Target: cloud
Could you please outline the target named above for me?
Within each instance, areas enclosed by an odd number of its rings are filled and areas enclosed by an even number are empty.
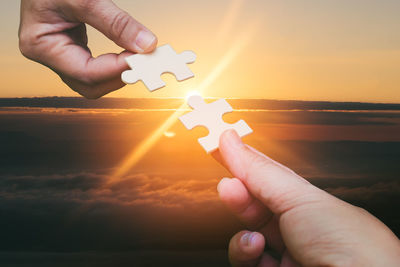
[[[107,175],[94,173],[66,174],[29,176],[4,175],[0,176],[0,233],[3,237],[0,243],[0,249],[13,250],[30,250],[36,246],[41,246],[44,250],[121,249],[168,247],[204,247],[218,243],[218,247],[223,248],[225,244],[225,236],[237,224],[217,199],[216,186],[218,181],[210,179],[206,180],[193,177],[186,179],[179,179],[139,173],[131,175],[122,180],[110,182]]]
[[[186,179],[175,179],[171,176],[166,175],[162,176],[139,173],[128,176],[121,180],[109,181],[107,175],[92,173],[78,173],[74,174],[61,174],[38,176],[0,176],[0,199],[17,203],[25,201],[33,202],[68,203],[74,207],[83,206],[107,205],[136,208],[181,210],[187,208],[207,210],[212,205],[219,202],[216,191],[217,179],[204,179],[204,177],[193,177]],[[372,202],[382,203],[391,198],[400,198],[400,182],[392,179],[384,180],[372,177],[360,178],[339,179],[315,178],[309,180],[319,187],[334,195],[351,202],[368,204]]]
[[[371,202],[371,200],[376,200],[379,198],[387,199],[395,197],[400,199],[400,181],[390,181],[388,182],[379,182],[368,186],[350,187],[346,187],[340,186],[336,188],[326,188],[325,190],[330,193],[341,198],[346,199],[350,201],[365,202]]]
[[[226,243],[234,232],[243,228],[218,200],[216,188],[219,178],[228,175],[225,170],[206,155],[196,141],[197,133],[188,132],[178,122],[172,129],[180,138],[163,138],[123,180],[110,181],[108,175],[146,136],[157,128],[169,112],[133,112],[114,109],[108,110],[99,102],[75,103],[76,109],[53,99],[48,99],[48,107],[55,101],[65,108],[30,108],[14,114],[2,114],[1,120],[3,127],[0,132],[0,236],[0,249],[12,250],[92,250],[184,247],[209,248],[213,243],[215,247],[226,248]],[[340,197],[373,212],[393,227],[400,224],[393,210],[400,207],[397,181],[399,170],[398,160],[399,142],[384,142],[392,135],[394,140],[398,140],[397,128],[387,124],[398,123],[400,113],[305,112],[301,111],[285,112],[234,112],[232,116],[248,121],[255,131],[246,141],[306,177],[313,177],[312,182]],[[143,102],[143,108],[170,108],[166,105],[175,106],[169,102],[155,100],[150,104]],[[140,100],[128,101],[120,108],[140,107]],[[235,108],[245,108],[257,102],[240,103],[236,100],[231,103]],[[342,140],[344,136],[358,141],[333,142],[317,141],[319,136],[324,140]],[[360,138],[371,133],[373,142],[360,142]],[[92,103],[98,107],[101,111],[91,109]],[[336,124],[347,125],[342,127],[327,127]],[[282,139],[286,134],[289,141],[275,141]],[[266,108],[261,100],[259,108]],[[70,103],[83,100],[72,99]]]
[[[111,182],[104,173],[73,173],[66,174],[30,176],[4,175],[0,176],[0,232],[3,237],[0,249],[15,250],[30,250],[38,246],[43,250],[55,250],[120,249],[188,247],[197,248],[206,248],[210,246],[224,248],[229,237],[236,231],[242,228],[225,209],[217,198],[216,187],[218,179],[204,179],[203,175],[188,177],[187,179],[177,178],[173,175],[164,175],[137,173],[129,176],[122,180]],[[364,207],[383,218],[389,213],[391,218],[384,222],[395,228],[399,216],[393,216],[393,207],[400,206],[400,182],[393,180],[372,183],[372,179],[367,186],[357,183],[353,184],[336,178],[336,185],[330,184],[324,189],[341,198]],[[394,205],[389,209],[381,209],[383,207]],[[371,202],[378,203],[375,207],[370,205]]]
[[[43,176],[0,176],[0,182],[1,190],[16,192],[26,192],[40,190],[38,191],[44,190],[63,191],[78,190],[83,191],[87,191],[91,189],[99,187],[103,182],[104,184],[106,178],[103,176],[94,174],[86,173],[80,173],[78,174],[55,175]]]
[[[0,197],[6,199],[35,199],[40,200],[61,199],[68,201],[87,203],[102,202],[123,205],[149,205],[166,207],[166,206],[199,205],[212,201],[216,201],[216,186],[217,180],[211,180],[193,179],[174,181],[166,177],[162,177],[153,175],[139,174],[130,175],[122,180],[111,182],[108,181],[108,176],[103,174],[85,173],[78,173],[76,174],[38,176],[0,176]]]

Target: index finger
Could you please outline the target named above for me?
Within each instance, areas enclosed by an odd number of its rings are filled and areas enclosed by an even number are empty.
[[[222,162],[232,174],[243,182],[251,194],[265,205],[274,213],[281,214],[297,206],[313,201],[320,201],[328,198],[328,194],[317,188],[288,168],[276,162],[249,146],[245,145],[235,131],[229,130],[221,134],[219,150]]]

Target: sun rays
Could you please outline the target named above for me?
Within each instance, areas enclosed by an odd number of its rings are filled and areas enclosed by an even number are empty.
[[[124,176],[154,145],[164,134],[166,132],[177,122],[178,118],[186,112],[186,103],[184,103],[178,107],[174,113],[162,124],[154,131],[134,149],[116,169],[116,170],[111,176],[110,181],[114,181]],[[194,91],[198,92],[203,95],[205,90],[219,77],[226,68],[234,59],[245,45],[248,42],[249,38],[241,38],[238,42],[234,43],[221,59],[206,78]]]
[[[142,158],[171,127],[177,122],[178,118],[186,112],[185,108],[187,103],[180,105],[173,114],[144,140],[124,159],[120,165],[116,167],[115,171],[111,176],[110,181],[114,181],[122,177],[134,166],[139,162]],[[248,42],[249,42],[255,31],[255,27],[250,25],[245,34],[238,35],[236,40],[225,53],[218,62],[218,63],[200,84],[193,91],[197,92],[204,96],[206,89],[210,87],[229,65],[238,55],[243,49]],[[232,1],[232,5],[221,25],[220,34],[223,34],[231,28],[230,24],[232,24],[238,12],[237,11],[241,4],[242,0]],[[221,36],[222,39],[225,36]]]
[[[168,118],[145,139],[137,145],[119,165],[115,169],[110,178],[109,182],[113,182],[125,176],[146,154],[157,142],[161,137],[169,135],[169,130],[177,121],[179,117],[187,111],[187,107],[186,103],[182,103]],[[216,81],[241,52],[243,52],[246,45],[251,41],[257,30],[256,23],[249,23],[242,34],[235,33],[236,40],[232,42],[230,46],[223,55],[218,62],[212,69],[203,81],[195,88],[188,93],[189,95],[194,92],[205,97],[209,96],[207,93],[207,89]],[[243,0],[234,0],[222,22],[219,32],[219,38],[225,38],[232,27]]]

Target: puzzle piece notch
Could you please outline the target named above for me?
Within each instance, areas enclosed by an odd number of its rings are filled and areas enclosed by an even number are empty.
[[[233,124],[225,123],[222,118],[223,115],[233,111],[232,108],[226,100],[222,99],[216,101],[209,104],[207,104],[201,96],[195,95],[188,98],[188,105],[194,110],[178,118],[188,130],[190,130],[198,126],[202,126],[207,128],[209,132],[209,135],[198,139],[201,146],[205,149],[208,154],[219,148],[219,139],[221,134],[228,129],[234,129],[241,138],[252,133],[252,130],[245,121],[241,120]]]
[[[131,70],[124,71],[121,76],[123,82],[129,84],[135,83],[141,80],[150,91],[154,91],[163,87],[166,85],[160,76],[165,73],[170,73],[174,75],[178,81],[182,81],[194,77],[194,74],[186,64],[194,63],[196,59],[196,54],[191,51],[185,51],[178,55],[173,48],[168,44],[156,48],[158,49],[149,54],[137,54],[130,56],[125,59]]]

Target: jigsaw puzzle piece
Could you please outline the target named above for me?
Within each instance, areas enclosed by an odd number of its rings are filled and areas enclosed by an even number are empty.
[[[124,71],[121,76],[123,82],[127,84],[132,84],[137,82],[141,79],[136,75],[136,72],[132,70],[126,70],[128,71]]]
[[[122,79],[124,83],[132,84],[137,82],[141,79],[145,85],[149,90],[149,91],[153,91],[160,88],[164,87],[166,85],[164,81],[160,78],[160,76],[155,77],[149,75],[145,73],[140,77],[138,77],[137,72],[133,70],[129,70],[122,73]]]
[[[248,135],[252,133],[252,129],[248,126],[246,122],[242,120],[241,120],[233,124],[229,124],[224,122],[223,126],[222,126],[218,129],[214,129],[214,133],[209,135],[205,137],[199,138],[198,141],[202,147],[206,150],[207,153],[210,153],[218,149],[219,145],[219,139],[223,132],[227,130],[231,129],[235,130],[240,137],[243,137]]]
[[[174,75],[178,82],[179,81],[183,81],[194,77],[194,73],[187,67],[182,65],[183,66],[174,66],[174,69],[170,69],[172,70],[165,72],[168,73],[174,74]]]
[[[132,70],[127,70],[121,74],[122,81],[128,84],[135,83],[141,80],[150,91],[153,91],[163,87],[166,85],[160,76],[165,73],[170,73],[174,75],[178,81],[182,81],[194,77],[194,74],[186,64],[194,63],[196,59],[196,54],[191,51],[185,51],[178,55],[169,44],[158,47],[156,50],[149,54],[137,54],[130,56],[125,59]]]
[[[179,117],[179,119],[183,125],[184,125],[186,129],[191,130],[196,127],[199,126],[198,119],[198,113],[195,113],[191,112]]]
[[[185,51],[180,54],[179,55],[180,60],[185,63],[178,66],[179,68],[176,69],[172,72],[175,73],[175,76],[178,81],[183,81],[190,78],[194,77],[194,73],[188,68],[186,64],[190,64],[194,63],[196,59],[196,55],[194,52],[190,51]]]
[[[191,130],[197,126],[202,126],[206,127],[207,122],[215,122],[216,118],[218,121],[218,114],[222,114],[232,112],[233,110],[231,106],[223,99],[220,99],[212,103],[207,104],[201,96],[197,95],[193,95],[187,100],[187,104],[194,110],[191,112],[187,113],[179,118],[180,120],[188,130]],[[214,127],[218,126],[218,122]],[[224,110],[223,113],[219,110]]]
[[[144,77],[141,79],[146,86],[151,92],[155,90],[159,89],[165,86],[167,84],[159,77],[161,76],[157,76],[157,78],[153,78],[152,76],[146,76],[148,77]]]
[[[197,57],[195,53],[192,51],[186,50],[188,51],[183,51],[179,56],[186,64],[190,64],[194,63]]]
[[[234,129],[241,138],[253,132],[252,130],[245,121],[241,120],[233,124],[225,123],[222,118],[223,115],[233,111],[232,107],[223,99],[221,99],[209,104],[206,103],[201,96],[195,95],[188,98],[188,105],[194,110],[184,115],[179,118],[186,128],[190,130],[198,126],[202,126],[207,128],[209,132],[208,136],[203,137],[198,139],[201,146],[209,153],[215,150],[219,147],[219,139],[221,134],[228,129]]]

